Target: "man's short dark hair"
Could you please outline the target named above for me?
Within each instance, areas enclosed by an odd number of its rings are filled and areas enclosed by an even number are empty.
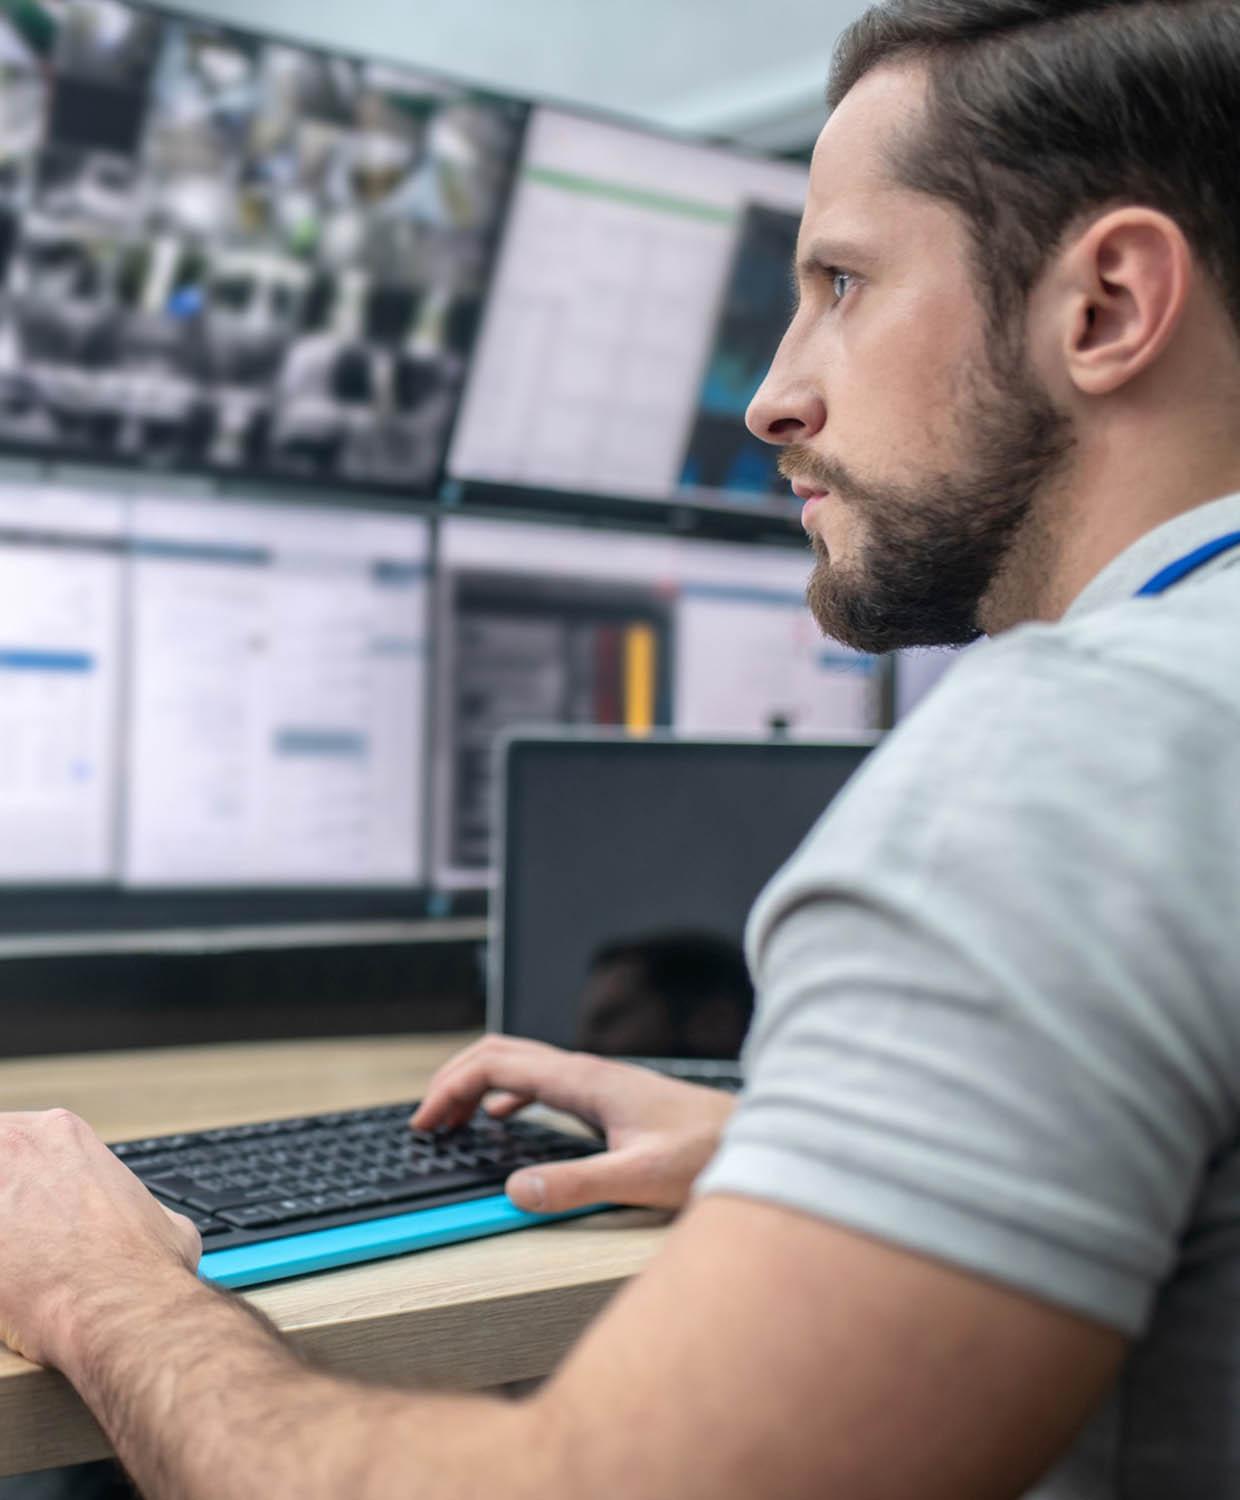
[[[1240,104],[1240,7],[1235,0],[890,0],[871,9],[845,31],[835,51],[827,100],[832,109],[861,77],[879,64],[917,59],[929,69],[928,128],[899,145],[893,165],[897,181],[955,205],[969,225],[993,332],[1006,342],[1017,342],[1030,289],[1066,230],[1083,215],[1111,204],[1136,203],[1164,212],[1178,224],[1199,262],[1213,278],[1240,338],[1240,174],[1236,169]]]

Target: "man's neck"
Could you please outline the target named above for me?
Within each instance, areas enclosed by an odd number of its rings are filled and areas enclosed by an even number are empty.
[[[1045,492],[1013,542],[1002,567],[978,612],[987,635],[995,635],[1025,621],[1058,621],[1087,585],[1113,560],[1144,535],[1177,516],[1217,498],[1240,490],[1240,457],[1230,440],[1224,453],[1209,445],[1181,448],[1175,463],[1142,462],[1142,454],[1157,453],[1157,443],[1133,444],[1120,462],[1097,445],[1091,454],[1077,451],[1071,472]]]

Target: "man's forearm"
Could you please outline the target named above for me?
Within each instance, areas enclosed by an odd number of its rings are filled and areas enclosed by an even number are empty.
[[[155,1288],[102,1288],[75,1307],[64,1371],[87,1402],[147,1500],[336,1500],[424,1496],[445,1500],[503,1492],[512,1497],[544,1484],[534,1457],[547,1458],[547,1443],[533,1438],[534,1408],[487,1398],[405,1393],[364,1386],[314,1370],[251,1308],[177,1271]]]

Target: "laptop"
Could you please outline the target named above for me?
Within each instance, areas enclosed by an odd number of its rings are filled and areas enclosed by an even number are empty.
[[[739,1051],[753,1012],[754,992],[743,954],[744,923],[755,898],[865,759],[876,736],[818,742],[781,739],[713,739],[568,730],[514,734],[500,746],[497,868],[492,898],[488,985],[488,1030],[642,1063],[675,1076],[731,1089],[741,1086]]]

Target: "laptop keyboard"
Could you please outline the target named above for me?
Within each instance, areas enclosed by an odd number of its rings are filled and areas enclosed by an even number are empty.
[[[481,1113],[460,1129],[430,1132],[411,1129],[408,1122],[417,1104],[407,1103],[378,1108],[329,1113],[116,1143],[111,1148],[163,1204],[189,1217],[201,1233],[205,1249],[216,1250],[500,1193],[508,1175],[520,1167],[602,1151],[602,1143],[521,1119],[500,1121]]]

